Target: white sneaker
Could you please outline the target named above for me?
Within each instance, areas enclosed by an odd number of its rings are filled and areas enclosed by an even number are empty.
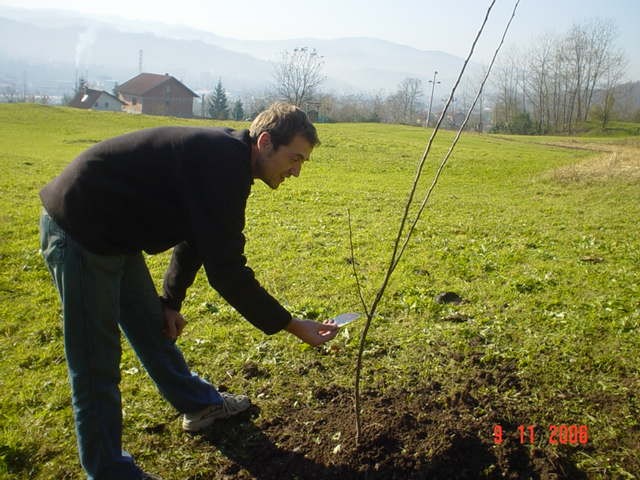
[[[247,410],[250,406],[250,399],[245,395],[236,395],[225,392],[220,393],[223,400],[222,404],[211,405],[198,412],[190,413],[183,414],[182,429],[189,432],[197,432],[204,429],[213,424],[215,420],[227,418]]]

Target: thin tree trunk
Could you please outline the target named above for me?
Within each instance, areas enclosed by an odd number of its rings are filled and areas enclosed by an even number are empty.
[[[406,235],[404,244],[400,248],[400,244],[408,218],[409,212],[425,162],[430,152],[433,141],[442,123],[448,108],[454,99],[454,95],[469,61],[475,49],[476,44],[485,27],[490,13],[496,1],[492,0],[488,8],[482,24],[476,36],[456,82],[453,87],[450,96],[430,137],[426,148],[418,165],[413,184],[410,190],[396,239],[394,243],[393,251],[386,274],[371,306],[368,310],[358,280],[356,281],[359,295],[366,313],[366,323],[361,336],[356,368],[355,387],[356,444],[360,444],[362,432],[360,383],[363,359],[364,347],[366,343],[366,338],[379,303],[383,296],[389,281],[402,256],[416,224],[436,184],[438,179],[462,132],[480,95],[511,24],[520,0],[516,0],[512,15],[507,24],[500,43],[495,52],[490,66],[479,90],[477,96],[447,154],[441,164],[413,224]],[[350,242],[352,249],[352,266],[356,264],[351,240]]]

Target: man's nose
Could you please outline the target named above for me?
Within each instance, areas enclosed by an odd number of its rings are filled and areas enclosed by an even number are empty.
[[[299,164],[295,165],[290,169],[290,174],[294,176],[294,177],[298,177],[300,175],[301,169],[301,165]]]

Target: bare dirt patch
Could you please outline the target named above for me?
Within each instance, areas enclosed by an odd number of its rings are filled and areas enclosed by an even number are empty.
[[[378,390],[364,391],[365,427],[361,444],[356,446],[352,394],[346,389],[335,386],[320,387],[313,393],[319,407],[292,409],[290,415],[254,422],[249,417],[231,420],[200,436],[200,440],[221,451],[229,462],[222,471],[210,476],[200,474],[189,479],[229,478],[269,480],[282,479],[354,480],[359,479],[448,479],[586,479],[570,458],[569,450],[551,448],[543,442],[523,444],[513,436],[496,445],[493,435],[493,426],[499,424],[507,431],[516,432],[516,419],[523,418],[519,402],[508,402],[491,386],[522,388],[510,365],[482,365],[479,354],[468,359],[471,370],[445,386],[432,380],[416,381],[415,387],[405,391],[388,391],[383,394]]]

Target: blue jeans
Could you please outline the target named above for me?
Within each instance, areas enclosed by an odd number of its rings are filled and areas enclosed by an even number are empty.
[[[174,343],[163,335],[163,315],[162,306],[142,254],[104,256],[91,253],[77,243],[58,226],[44,211],[40,220],[41,250],[61,299],[64,319],[64,343],[72,394],[72,401],[79,453],[82,465],[91,480],[118,480],[139,479],[142,473],[130,455],[121,449],[122,421],[121,397],[119,388],[121,348],[119,326],[162,395],[181,413],[197,412],[209,405],[222,403],[221,397],[213,386],[190,371],[181,352]]]

